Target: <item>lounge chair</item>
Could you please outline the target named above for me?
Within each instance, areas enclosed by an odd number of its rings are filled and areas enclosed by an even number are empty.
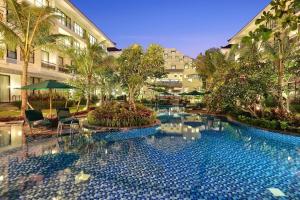
[[[25,111],[25,115],[24,126],[27,123],[29,126],[31,135],[33,135],[33,129],[38,128],[44,128],[48,129],[51,128],[52,124],[50,120],[44,118],[44,117],[41,111],[35,110],[27,110]]]
[[[61,135],[64,127],[66,126],[69,127],[70,133],[71,134],[75,133],[74,132],[74,125],[77,125],[80,129],[80,125],[79,120],[71,115],[69,108],[57,108],[56,111],[57,111],[58,123],[57,131],[57,135]]]

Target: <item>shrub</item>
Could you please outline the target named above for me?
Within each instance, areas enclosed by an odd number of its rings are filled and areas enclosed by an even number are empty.
[[[264,104],[265,102],[266,107],[272,107],[270,108],[275,107],[277,106],[277,102],[275,98],[273,96],[269,95],[265,98]]]
[[[32,107],[37,110],[49,109],[49,100],[30,100],[29,102]],[[52,103],[52,107],[54,108],[65,107],[66,100],[54,100]],[[21,109],[21,101],[15,101],[17,102],[13,102],[13,105]],[[76,105],[76,102],[74,101],[68,101],[68,107],[70,107]]]
[[[281,126],[281,123],[277,121],[275,120],[270,120],[262,118],[260,119],[256,119],[248,117],[241,115],[239,117],[238,115],[238,120],[244,123],[251,125],[265,128],[270,129],[275,129],[286,130],[288,126],[288,122],[282,122],[282,123],[286,123],[286,127],[284,129],[283,127],[285,126]]]
[[[129,127],[149,125],[155,123],[156,119],[155,113],[151,110],[139,104],[136,105],[136,111],[130,110],[128,103],[112,102],[108,102],[103,105],[95,110],[90,112],[89,113],[87,118],[90,125],[100,126],[107,127]]]
[[[290,110],[294,113],[300,113],[300,104],[291,104],[290,106]]]
[[[280,121],[280,128],[283,130],[285,130],[289,127],[288,122]]]

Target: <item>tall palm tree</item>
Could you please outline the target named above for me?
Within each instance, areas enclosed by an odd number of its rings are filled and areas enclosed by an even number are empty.
[[[1,42],[9,48],[14,49],[19,47],[24,60],[22,70],[21,86],[26,86],[28,78],[28,66],[31,55],[37,50],[44,46],[49,44],[53,44],[63,35],[57,34],[51,34],[51,29],[53,26],[55,18],[58,18],[59,16],[55,14],[55,10],[48,6],[38,7],[31,4],[26,1],[20,2],[16,0],[4,0],[4,5],[6,5],[7,11],[7,20],[0,21],[0,32],[3,37]],[[21,110],[23,117],[27,106],[27,94],[26,90],[21,92],[22,102]]]
[[[287,101],[286,102],[286,110],[289,111],[289,97],[288,84],[290,80],[296,76],[296,74],[293,74],[289,72],[289,68],[294,66],[297,63],[295,63],[299,57],[300,53],[300,49],[298,47],[298,42],[297,42],[299,37],[297,36],[295,41],[290,39],[288,35],[284,34],[281,38],[280,45],[279,43],[265,42],[264,45],[264,50],[265,57],[266,57],[277,66],[278,70],[278,82],[279,86],[278,87],[279,91],[278,92],[278,96],[279,100],[280,108],[284,108],[285,106],[283,105],[282,98],[282,94],[286,94]]]
[[[87,98],[86,106],[87,110],[90,106],[90,102],[94,87],[96,82],[95,79],[97,75],[97,72],[99,72],[99,68],[110,66],[114,63],[114,59],[111,55],[110,57],[104,47],[105,41],[98,43],[91,43],[86,32],[84,36],[86,47],[81,49],[71,48],[67,48],[66,53],[72,58],[74,70],[77,76],[83,77],[86,82],[86,100]]]
[[[269,52],[270,58],[274,60],[274,63],[277,69],[278,81],[277,89],[278,101],[278,105],[281,110],[285,109],[284,108],[283,91],[284,93],[284,80],[286,68],[286,64],[290,58],[291,51],[297,48],[290,48],[292,43],[290,40],[289,36],[291,32],[297,30],[298,26],[300,22],[300,17],[295,14],[295,9],[299,9],[300,1],[298,0],[273,0],[271,3],[271,11],[263,12],[263,15],[256,22],[257,25],[260,25],[260,30],[261,28],[265,29],[264,33],[269,35],[275,40],[272,42],[267,42],[265,47]],[[273,27],[267,26],[268,25],[273,25]]]

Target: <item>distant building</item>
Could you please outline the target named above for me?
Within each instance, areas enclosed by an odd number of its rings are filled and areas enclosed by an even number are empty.
[[[196,70],[192,65],[193,59],[185,55],[173,48],[166,48],[164,52],[165,64],[165,69],[168,74],[167,77],[162,79],[158,80],[159,83],[161,83],[169,88],[169,92],[174,93],[190,92],[195,90],[199,91],[202,87],[202,80]]]
[[[192,65],[193,59],[185,55],[174,48],[165,48],[164,52],[165,66],[165,71],[167,72],[167,76],[161,79],[153,80],[151,82],[159,86],[166,88],[167,92],[173,94],[179,94],[185,92],[190,92],[195,90],[199,91],[203,85],[202,80],[196,70]]]

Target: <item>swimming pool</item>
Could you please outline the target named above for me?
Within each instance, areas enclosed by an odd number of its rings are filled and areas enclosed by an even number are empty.
[[[123,199],[283,199],[300,199],[300,138],[268,132],[245,126],[232,124],[217,118],[209,116],[189,115],[181,113],[173,113],[169,112],[160,112],[159,118],[163,122],[161,126],[124,132],[93,134],[83,136],[77,135],[73,137],[50,138],[30,143],[21,147],[0,153],[0,199]]]

